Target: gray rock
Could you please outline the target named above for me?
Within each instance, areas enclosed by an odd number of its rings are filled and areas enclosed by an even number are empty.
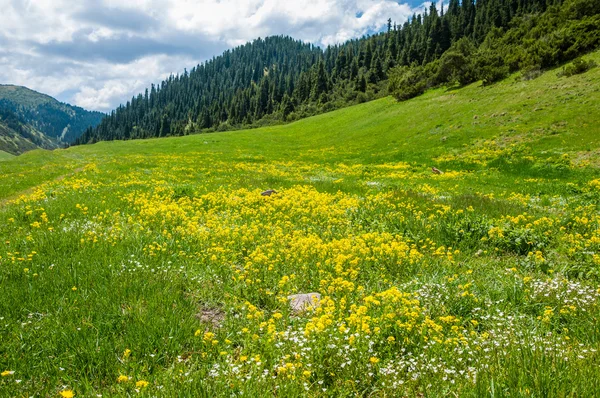
[[[225,318],[225,313],[217,308],[204,307],[197,315],[196,313],[196,318],[200,320],[204,324],[208,326],[212,326],[214,328],[220,328]]]
[[[290,302],[290,305],[293,312],[299,313],[311,308],[316,309],[320,305],[321,295],[315,292],[310,293],[290,295],[287,297]]]

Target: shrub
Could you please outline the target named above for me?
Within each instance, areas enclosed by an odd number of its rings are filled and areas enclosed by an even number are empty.
[[[414,66],[412,67],[402,66],[394,68],[390,71],[389,86],[389,91],[397,100],[401,101],[409,99],[417,96],[423,94],[427,86],[427,81],[423,66]]]
[[[586,16],[592,16],[597,15],[600,11],[600,3],[596,0],[572,0],[565,2],[564,13],[570,18],[576,19],[580,19]]]
[[[570,64],[564,67],[563,67],[562,71],[557,74],[560,77],[564,76],[566,77],[570,77],[577,74],[581,74],[586,72],[596,66],[596,63],[592,60],[585,61],[580,58],[576,59]]]
[[[533,65],[522,70],[521,73],[520,79],[524,81],[532,80],[538,78],[542,73],[541,67],[538,65]]]
[[[505,64],[502,56],[496,52],[491,50],[483,50],[479,52],[476,62],[479,77],[483,82],[484,86],[490,85],[507,77],[509,73],[509,67]]]
[[[448,83],[452,85],[458,84],[462,86],[472,82],[476,79],[476,74],[472,60],[472,56],[476,51],[474,44],[467,38],[462,38],[453,44],[448,51],[443,54],[439,61],[439,68],[436,77],[436,82],[440,84]]]
[[[368,101],[368,98],[366,94],[362,92],[360,92],[356,97],[356,103],[359,104],[363,103]]]

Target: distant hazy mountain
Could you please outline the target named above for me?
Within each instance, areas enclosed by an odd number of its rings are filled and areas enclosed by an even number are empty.
[[[51,149],[59,147],[76,139],[88,128],[97,126],[105,115],[99,112],[91,112],[78,107],[62,103],[51,97],[23,87],[11,85],[0,85],[0,150],[14,154],[18,154],[28,150],[39,148]]]

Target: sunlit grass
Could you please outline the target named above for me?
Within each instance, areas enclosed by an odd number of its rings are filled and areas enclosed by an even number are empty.
[[[15,156],[3,151],[0,151],[0,161],[12,159]]]

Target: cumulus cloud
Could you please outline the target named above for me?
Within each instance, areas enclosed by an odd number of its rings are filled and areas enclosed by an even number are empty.
[[[94,110],[109,111],[170,74],[180,72],[212,57],[227,49],[259,37],[282,34],[323,46],[335,44],[381,30],[389,17],[399,23],[404,22],[420,6],[392,0],[153,0],[82,0],[75,2],[68,0],[0,0],[0,83],[23,85],[54,96],[63,101]]]

